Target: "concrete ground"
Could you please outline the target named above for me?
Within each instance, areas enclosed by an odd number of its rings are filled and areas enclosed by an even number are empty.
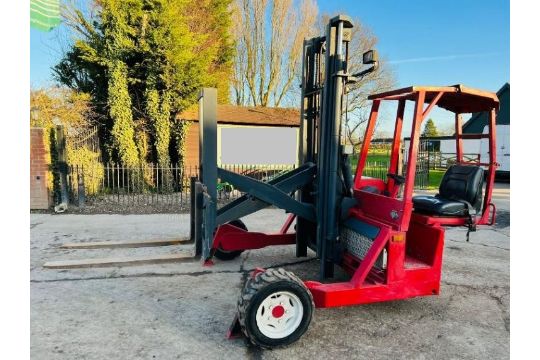
[[[43,269],[45,261],[100,257],[160,254],[191,250],[188,245],[153,248],[98,250],[65,250],[58,248],[62,243],[105,240],[170,239],[188,235],[189,215],[61,215],[31,214],[31,353],[33,359],[220,359],[239,358],[284,359],[348,358],[361,359],[505,359],[509,357],[509,187],[503,185],[496,188],[494,198],[499,214],[497,225],[471,234],[471,243],[465,243],[465,229],[448,229],[446,238],[441,295],[353,307],[317,310],[307,333],[296,343],[284,349],[265,351],[247,347],[241,339],[227,341],[225,334],[235,312],[235,306],[246,272],[256,267],[282,266],[306,279],[316,278],[318,262],[312,258],[296,259],[292,247],[284,246],[245,252],[240,258],[230,262],[216,262],[215,267],[203,268],[198,262],[125,267],[60,270]],[[246,218],[245,222],[250,230],[268,231],[279,228],[286,216],[279,210],[265,210]]]

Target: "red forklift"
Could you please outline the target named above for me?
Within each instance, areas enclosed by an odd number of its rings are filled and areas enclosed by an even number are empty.
[[[304,41],[300,134],[299,167],[266,183],[217,167],[216,89],[204,89],[200,98],[200,155],[202,174],[192,185],[192,236],[205,264],[210,266],[215,258],[231,261],[243,251],[274,245],[295,245],[297,257],[307,256],[309,247],[320,261],[318,281],[300,279],[291,272],[281,268],[257,269],[248,278],[238,299],[238,312],[229,334],[241,333],[253,344],[263,348],[286,346],[299,339],[308,328],[315,308],[347,306],[439,294],[445,226],[463,226],[474,232],[478,225],[492,225],[495,220],[495,207],[491,200],[496,167],[495,122],[499,101],[495,94],[458,85],[437,87],[415,86],[368,96],[372,106],[354,178],[351,169],[347,147],[341,144],[341,123],[348,86],[377,68],[376,51],[365,52],[363,61],[369,67],[358,74],[348,74],[348,49],[353,23],[346,15],[330,19],[325,36]],[[436,196],[413,196],[421,124],[436,105],[455,114],[456,162],[447,169]],[[362,176],[382,101],[395,102],[397,106],[391,155],[386,179]],[[249,232],[240,218],[269,206],[281,208],[290,214],[282,228],[275,233]],[[463,139],[479,139],[489,139],[489,163],[465,161],[463,154]],[[489,112],[488,134],[462,134],[462,114]],[[246,194],[217,210],[215,190],[218,178],[231,184]],[[407,104],[413,108],[410,141],[405,170],[400,166],[404,119]],[[347,281],[331,282],[336,264],[347,274]]]

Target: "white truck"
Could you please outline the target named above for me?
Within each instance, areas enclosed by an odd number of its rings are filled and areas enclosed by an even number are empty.
[[[510,180],[510,125],[496,125],[496,132],[497,161],[500,165],[496,173],[498,180]],[[477,160],[479,155],[481,163],[487,163],[489,158],[489,148],[488,139],[463,139],[463,151],[465,160]],[[443,160],[440,165],[445,166],[447,161],[455,161],[456,147],[454,138],[445,139],[443,136],[440,140],[440,152]],[[405,139],[405,153],[407,153],[410,141],[409,139]],[[487,124],[483,131],[484,134],[488,133]]]
[[[496,135],[497,161],[499,165],[496,173],[499,178],[510,178],[510,125],[496,125]],[[489,158],[489,146],[488,139],[482,139],[480,142],[480,150],[481,162],[487,162]],[[488,131],[487,126],[482,130],[485,135]]]

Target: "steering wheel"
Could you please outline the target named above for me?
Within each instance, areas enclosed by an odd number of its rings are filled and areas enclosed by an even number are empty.
[[[405,178],[404,176],[399,175],[391,173],[387,173],[387,177],[388,177],[394,180],[396,184],[400,185],[404,184],[406,179]]]

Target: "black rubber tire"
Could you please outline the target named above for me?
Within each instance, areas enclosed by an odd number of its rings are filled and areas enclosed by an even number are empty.
[[[214,255],[217,259],[225,261],[232,260],[238,257],[245,250],[226,251],[219,248],[215,250]],[[228,224],[235,226],[247,231],[247,227],[246,226],[241,220],[237,219],[237,220],[230,221]]]
[[[256,346],[265,349],[269,349],[286,346],[295,342],[305,333],[308,328],[312,318],[315,305],[311,294],[302,281],[291,272],[286,271],[282,268],[276,269],[269,269],[263,272],[259,273],[253,278],[248,279],[243,289],[238,302],[238,317],[242,332],[251,343]],[[281,291],[288,291],[293,293],[298,296],[303,306],[303,316],[300,324],[294,332],[285,338],[279,339],[272,339],[262,334],[259,329],[256,322],[256,313],[262,301],[272,294]]]

